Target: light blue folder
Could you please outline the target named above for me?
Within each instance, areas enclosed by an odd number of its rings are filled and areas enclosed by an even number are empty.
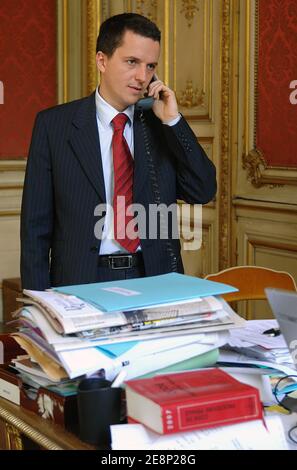
[[[133,279],[89,284],[67,286],[54,288],[55,291],[76,296],[94,305],[104,311],[121,311],[151,307],[158,304],[173,302],[180,302],[191,299],[213,295],[218,295],[236,291],[237,289],[229,285],[177,273],[169,273],[163,275]]]

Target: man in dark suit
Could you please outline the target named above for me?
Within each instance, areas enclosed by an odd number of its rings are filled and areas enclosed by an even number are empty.
[[[175,271],[183,272],[179,241],[169,228],[167,238],[162,236],[163,216],[155,237],[150,232],[150,206],[161,203],[170,206],[180,199],[192,204],[205,204],[214,197],[216,190],[215,168],[204,152],[191,129],[179,112],[174,92],[155,76],[160,50],[160,32],[155,24],[143,16],[131,13],[114,16],[105,21],[101,26],[97,42],[97,65],[101,78],[99,87],[91,96],[43,111],[37,115],[29,153],[23,195],[21,221],[21,274],[23,288],[41,290],[54,286],[94,282],[154,275]],[[142,217],[134,225],[135,245],[131,253],[114,235],[112,210],[114,202],[116,186],[127,177],[115,175],[115,125],[116,118],[119,114],[125,119],[119,140],[124,155],[129,154],[134,168],[133,202],[143,207]],[[155,100],[151,110],[138,110],[136,104],[146,91]],[[173,226],[177,222],[173,213]]]

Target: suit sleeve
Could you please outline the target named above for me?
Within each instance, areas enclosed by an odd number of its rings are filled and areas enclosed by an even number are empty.
[[[27,289],[42,290],[50,287],[49,264],[49,255],[52,237],[53,221],[53,198],[52,177],[50,151],[44,118],[44,114],[41,113],[37,115],[33,131],[26,171],[22,201],[21,218],[21,271],[22,287]]]
[[[182,116],[180,120],[176,125],[172,126],[164,125],[164,131],[168,146],[176,161],[177,169],[177,197],[188,203],[194,204],[196,203],[205,204],[213,199],[216,193],[217,186],[216,181],[216,170],[214,165],[209,159],[197,140],[195,135],[185,119]]]

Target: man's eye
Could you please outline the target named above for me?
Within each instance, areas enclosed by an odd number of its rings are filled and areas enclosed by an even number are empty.
[[[135,60],[131,59],[127,59],[129,60],[127,61],[129,65],[134,65],[135,64]]]
[[[156,67],[154,64],[148,64],[147,68],[151,71],[154,71]]]

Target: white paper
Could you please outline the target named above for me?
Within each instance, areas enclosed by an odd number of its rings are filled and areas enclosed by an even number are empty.
[[[282,414],[280,419],[281,419],[285,434],[285,439],[286,437],[287,444],[290,450],[297,450],[297,443],[295,443],[290,439],[289,434],[288,435],[290,429],[297,425],[297,416],[296,412],[291,414]],[[294,434],[295,440],[297,436],[297,434],[296,430]],[[271,412],[271,416],[275,416],[275,412]]]
[[[282,335],[277,336],[273,337],[263,334],[264,331],[274,328],[279,328],[278,322],[275,320],[251,320],[246,322],[244,328],[231,331],[229,342],[230,345],[235,346],[241,346],[242,341],[249,343],[251,345],[258,345],[263,347],[267,349],[271,349],[282,348],[287,349],[286,343]]]
[[[20,390],[19,386],[11,383],[6,380],[0,378],[0,397],[3,397],[8,400],[18,405],[20,405]]]
[[[106,379],[111,380],[119,373],[119,367],[116,360],[109,358],[104,354],[95,348],[86,348],[88,349],[83,349],[68,351],[64,351],[57,354],[63,366],[67,372],[70,378],[75,378],[85,374],[90,374],[102,369],[106,372]]]
[[[165,338],[162,340],[155,340],[151,342],[151,348],[145,343],[140,342],[133,348],[115,358],[110,358],[97,348],[93,347],[91,348],[67,350],[57,352],[58,357],[70,378],[74,378],[86,373],[89,374],[101,369],[105,369],[106,377],[112,381],[124,365],[127,372],[127,380],[167,367],[182,361],[187,360],[217,348],[226,343],[226,334],[223,332],[207,335],[196,336],[196,341],[192,341],[195,337],[194,334],[189,342],[187,337],[174,339],[175,338]]]
[[[225,426],[190,432],[160,435],[151,431],[140,424],[116,425],[111,425],[112,447],[113,450],[146,450],[150,449],[159,450],[264,450],[287,450],[288,448],[281,420],[278,416],[272,416],[267,418],[266,422],[268,430],[266,429],[261,420],[251,421],[230,426]]]
[[[216,333],[198,334],[175,337],[154,339],[145,341],[140,341],[133,347],[119,357],[122,361],[131,360],[153,354],[168,351],[172,351],[173,354],[178,355],[178,348],[192,344],[210,345],[214,348],[225,344],[228,337],[228,333],[222,332]]]
[[[292,367],[282,364],[278,364],[273,362],[265,361],[261,361],[255,360],[246,356],[246,355],[231,351],[220,350],[220,354],[219,357],[218,362],[228,362],[232,363],[248,364],[252,364],[256,366],[263,366],[271,369],[275,369],[282,372],[286,375],[296,375],[296,369]],[[295,379],[293,376],[293,380],[297,381],[297,375]],[[266,372],[269,373],[269,371]]]

